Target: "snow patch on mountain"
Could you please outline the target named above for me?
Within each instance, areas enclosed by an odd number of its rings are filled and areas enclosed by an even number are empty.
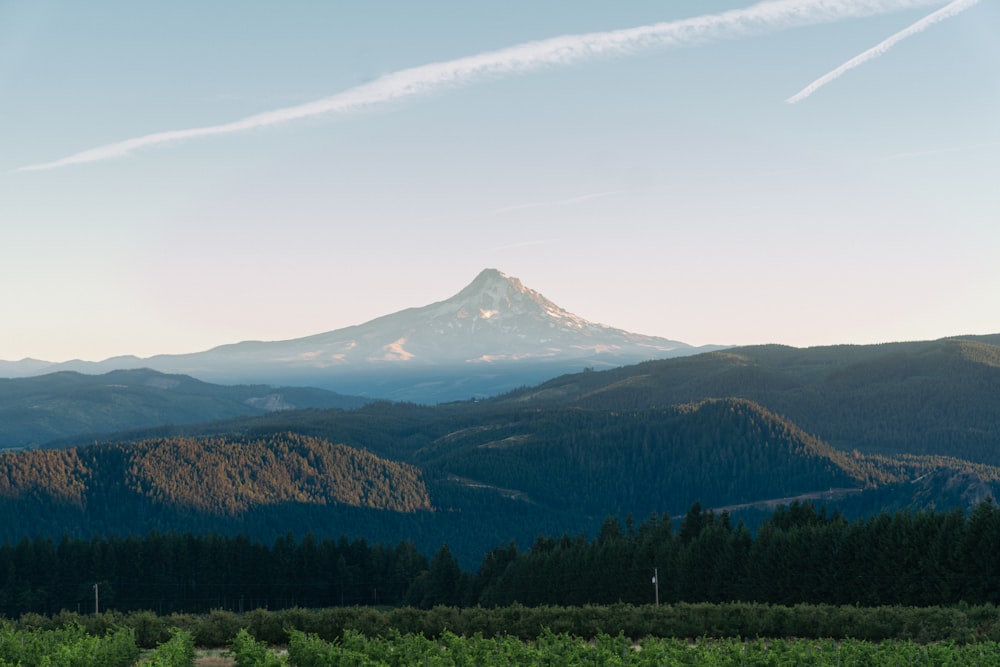
[[[378,357],[372,357],[371,360],[376,361],[407,361],[413,358],[413,354],[407,351],[404,347],[407,341],[406,337],[402,337],[382,347],[383,355]]]

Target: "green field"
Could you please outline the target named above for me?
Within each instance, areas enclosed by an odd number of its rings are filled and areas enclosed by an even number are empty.
[[[420,635],[398,635],[388,638],[370,638],[349,631],[339,641],[329,642],[298,631],[292,632],[287,650],[278,654],[243,631],[234,639],[232,652],[239,667],[290,665],[297,667],[364,666],[374,667],[422,665],[426,667],[575,666],[585,665],[650,667],[668,665],[764,665],[776,667],[799,665],[861,666],[920,665],[1000,665],[1000,646],[993,642],[959,645],[952,643],[919,644],[907,641],[869,642],[858,640],[776,640],[706,639],[694,641],[652,637],[635,642],[623,636],[600,635],[592,640],[547,632],[529,643],[510,636],[487,638],[477,635],[465,638],[448,632],[438,639],[428,639]]]
[[[243,628],[230,641],[227,659],[217,659],[212,664],[234,664],[240,667],[349,667],[512,667],[612,666],[657,667],[666,665],[783,667],[797,665],[863,666],[870,667],[905,665],[1000,666],[1000,645],[991,641],[973,643],[853,640],[704,638],[697,639],[657,638],[631,639],[623,635],[600,634],[591,639],[545,631],[529,642],[512,635],[485,637],[478,633],[467,637],[447,631],[432,639],[416,633],[391,632],[387,637],[369,637],[351,629],[332,641],[298,630],[289,630],[287,646],[276,647],[258,640]],[[88,633],[78,624],[47,630],[18,630],[6,625],[0,629],[0,667],[130,667],[137,664],[158,667],[185,667],[197,665],[192,633],[171,628],[170,637],[149,650],[140,651],[132,628],[122,627],[98,635]]]

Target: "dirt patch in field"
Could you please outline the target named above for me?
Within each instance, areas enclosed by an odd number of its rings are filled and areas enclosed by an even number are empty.
[[[233,667],[237,664],[234,659],[230,657],[224,649],[211,649],[209,650],[197,650],[194,663],[195,667]]]

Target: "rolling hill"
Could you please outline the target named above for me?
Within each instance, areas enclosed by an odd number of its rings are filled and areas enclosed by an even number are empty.
[[[7,526],[10,539],[20,529],[98,533],[174,528],[247,533],[267,541],[290,530],[394,541],[411,538],[427,553],[446,543],[466,562],[477,562],[487,550],[513,540],[525,546],[540,534],[594,533],[606,516],[682,515],[693,503],[730,511],[751,523],[777,504],[811,498],[854,517],[887,509],[967,508],[998,493],[998,417],[1000,410],[998,337],[966,337],[924,342],[800,349],[777,346],[747,347],[569,375],[487,400],[471,400],[433,405],[377,401],[352,409],[281,410],[209,423],[140,429],[110,438],[104,447],[128,453],[128,464],[92,467],[80,478],[50,472],[69,465],[47,452],[12,452],[0,477],[10,479],[8,499],[26,519]],[[299,464],[238,452],[258,442],[281,442],[298,438],[316,440],[414,471],[426,493],[426,503],[402,512],[399,505],[312,501],[319,479]],[[145,469],[161,471],[181,492],[158,486],[151,494],[113,480],[138,479],[139,453],[153,447],[168,454]],[[333,484],[352,498],[366,485],[382,486],[385,473],[365,464]],[[257,461],[280,471],[283,487],[255,497],[254,486],[267,478]],[[67,501],[82,488],[92,489],[85,504]],[[52,479],[84,479],[58,487],[70,491],[51,491]],[[81,461],[92,448],[81,446],[71,450]],[[88,444],[92,437],[64,441],[63,446]],[[201,495],[206,506],[179,501]],[[218,453],[220,440],[238,448]],[[59,497],[67,512],[51,512]],[[273,504],[251,500],[274,496]],[[116,490],[106,498],[96,489]]]
[[[96,535],[140,535],[153,531],[249,533],[270,538],[312,524],[318,533],[327,532],[315,522],[325,519],[331,532],[338,536],[345,516],[357,517],[356,522],[377,515],[410,515],[431,510],[430,500],[419,469],[408,464],[385,460],[369,452],[310,437],[287,434],[258,438],[161,438],[132,443],[105,443],[76,448],[0,452],[0,504],[7,518],[0,530],[0,536],[13,543],[25,535],[89,537]]]
[[[934,341],[862,346],[837,346],[800,349],[780,346],[741,347],[679,359],[655,361],[602,372],[571,374],[500,398],[497,402],[507,405],[577,407],[587,409],[645,409],[721,397],[738,397],[751,400],[786,418],[840,450],[887,455],[911,454],[951,456],[993,465],[1000,465],[1000,336],[950,338]]]
[[[776,504],[811,498],[856,517],[887,508],[969,507],[996,493],[1000,469],[945,457],[892,457],[843,452],[810,435],[785,418],[745,399],[711,399],[693,404],[623,411],[561,407],[527,410],[472,403],[435,407],[380,402],[354,410],[291,411],[184,429],[187,433],[166,438],[134,433],[133,440],[70,449],[11,452],[0,463],[0,479],[12,479],[6,494],[30,523],[10,522],[5,528],[9,540],[23,529],[59,534],[143,533],[151,529],[244,533],[267,542],[289,531],[387,541],[412,540],[427,554],[446,542],[464,562],[477,562],[487,550],[512,540],[527,546],[540,534],[594,533],[606,516],[682,515],[693,502],[730,511],[753,524]],[[277,455],[258,453],[253,443],[305,438],[342,451],[358,452],[417,473],[428,500],[413,513],[398,509],[413,503],[399,499],[379,505],[312,500],[325,473],[310,473],[297,454],[291,464]],[[127,453],[127,463],[85,467],[88,473],[61,487],[90,490],[87,503],[65,501],[76,493],[52,491],[68,463],[54,464],[58,451],[74,452],[71,461],[108,449]],[[384,472],[365,464],[329,483],[328,498],[357,496],[357,488],[384,484]],[[277,477],[283,484],[258,493],[257,486]],[[64,497],[65,512],[53,512],[53,497]],[[155,474],[170,482],[152,486],[142,480]],[[399,485],[392,481],[385,497],[392,499]]]
[[[98,434],[156,426],[192,424],[283,410],[310,408],[351,408],[365,404],[365,399],[337,394],[324,390],[293,387],[278,388],[267,386],[222,386],[205,383],[183,375],[169,375],[146,369],[111,371],[97,376],[65,371],[35,377],[0,380],[0,448],[37,446],[65,438],[85,436],[91,441]]]

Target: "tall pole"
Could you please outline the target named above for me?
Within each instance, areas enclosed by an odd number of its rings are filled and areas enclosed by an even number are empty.
[[[659,591],[658,572],[658,568],[654,568],[654,574],[652,582],[653,582],[655,589],[655,602],[656,606],[659,606]]]
[[[99,586],[96,582],[93,586],[94,594],[94,612],[96,616],[99,612]]]

